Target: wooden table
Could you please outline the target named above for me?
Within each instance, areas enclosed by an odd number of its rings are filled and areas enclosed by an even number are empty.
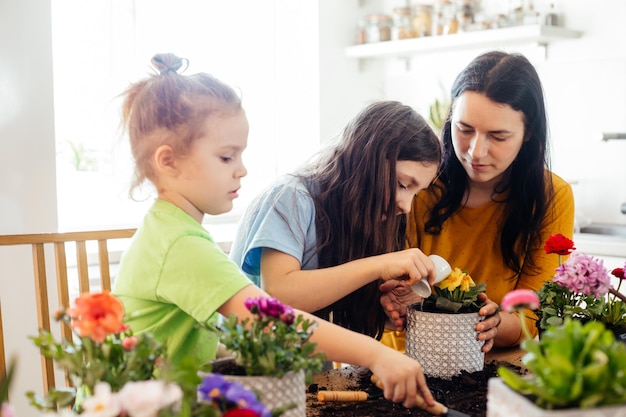
[[[307,394],[307,417],[333,416],[338,417],[368,417],[391,416],[416,417],[431,416],[427,412],[417,409],[408,410],[400,405],[391,403],[383,398],[360,402],[342,403],[324,403],[317,400],[316,389],[343,391],[354,391],[363,390],[363,384],[369,380],[370,373],[368,369],[349,366],[316,374]],[[525,352],[518,348],[501,348],[495,349],[485,355],[485,363],[505,363],[520,368],[520,372],[525,372],[521,359]],[[482,400],[482,404],[478,404],[482,414],[486,408],[486,400]]]

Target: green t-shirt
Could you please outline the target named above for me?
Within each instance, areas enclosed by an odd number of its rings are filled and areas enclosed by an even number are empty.
[[[156,200],[144,219],[143,225],[138,229],[129,248],[123,254],[113,293],[123,302],[126,314],[125,321],[135,333],[149,332],[167,344],[169,359],[176,361],[193,354],[203,362],[216,358],[217,336],[203,325],[216,323],[218,316],[217,309],[240,290],[251,283],[213,240],[204,227],[178,207],[164,200]]]

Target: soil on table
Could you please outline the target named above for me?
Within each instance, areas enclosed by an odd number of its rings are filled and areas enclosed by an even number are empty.
[[[385,399],[381,396],[361,402],[321,402],[317,400],[317,392],[321,390],[366,391],[372,397],[381,392],[370,381],[371,373],[365,369],[348,367],[316,375],[314,384],[308,386],[307,401],[307,417],[329,416],[338,417],[372,417],[387,416],[426,417],[432,414],[418,408],[408,409]],[[429,377],[427,381],[435,398],[449,408],[473,417],[486,417],[488,379],[497,377],[497,367],[504,366],[521,373],[520,368],[505,362],[490,362],[485,364],[484,370],[477,372],[464,372],[449,379],[444,379]]]

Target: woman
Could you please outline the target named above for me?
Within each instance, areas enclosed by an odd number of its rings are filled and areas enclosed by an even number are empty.
[[[433,181],[441,158],[440,142],[422,117],[410,107],[394,101],[381,101],[368,106],[347,125],[339,142],[300,172],[285,177],[258,198],[249,208],[241,221],[231,251],[231,257],[251,279],[280,300],[302,310],[314,313],[344,327],[378,338],[382,335],[387,316],[380,306],[379,284],[382,280],[403,279],[402,285],[411,284],[419,279],[434,280],[434,263],[418,249],[406,249],[404,234],[407,214],[414,196]]]
[[[427,254],[435,253],[447,259],[451,265],[467,270],[477,283],[485,282],[489,298],[499,304],[507,292],[519,288],[538,290],[550,278],[558,264],[557,257],[546,255],[542,247],[550,235],[560,233],[571,238],[574,230],[574,199],[570,185],[549,170],[549,158],[547,146],[547,120],[541,83],[534,67],[523,55],[493,51],[475,58],[457,77],[452,88],[450,112],[442,131],[444,154],[438,181],[430,188],[420,193],[413,203],[407,234],[411,246],[418,247]],[[523,338],[519,319],[510,313],[500,312],[477,326],[485,340],[492,338],[496,346],[517,345]],[[531,319],[530,327],[536,329]]]

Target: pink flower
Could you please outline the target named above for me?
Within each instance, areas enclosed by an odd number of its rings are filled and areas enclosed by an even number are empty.
[[[125,350],[129,351],[133,349],[138,343],[138,340],[136,336],[131,336],[124,338],[122,342],[122,346]]]
[[[540,307],[540,301],[538,295],[533,291],[525,289],[518,289],[508,293],[503,297],[501,306],[503,310],[509,313],[525,307],[534,311]]]
[[[594,294],[595,297],[608,294],[610,286],[610,279],[608,271],[604,266],[602,260],[592,256],[582,253],[573,253],[567,261],[557,268],[553,281],[558,284],[569,289],[571,292],[589,295]]]
[[[295,315],[293,310],[290,306],[282,304],[279,300],[274,297],[259,297],[255,299],[249,298],[245,300],[244,304],[248,310],[254,314],[257,314],[261,317],[270,317],[278,319],[291,326],[295,319]]]
[[[7,402],[3,402],[1,406],[0,413],[0,417],[14,417],[15,413],[13,407]]]
[[[525,309],[528,308],[534,310],[539,309],[540,305],[540,301],[538,296],[534,291],[523,289],[515,290],[508,293],[503,297],[502,304],[502,309],[507,312],[511,313],[515,311],[519,312],[520,325],[523,333],[527,339],[533,339],[526,323],[525,314]]]

